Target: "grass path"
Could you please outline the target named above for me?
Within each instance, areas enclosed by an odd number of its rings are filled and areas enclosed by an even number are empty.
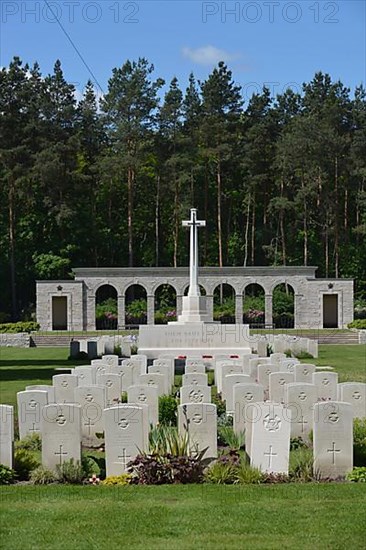
[[[366,488],[361,484],[334,484],[298,485],[263,486],[177,486],[123,487],[119,488],[56,486],[43,487],[29,486],[0,488],[1,506],[1,523],[0,532],[1,548],[9,550],[49,550],[118,549],[122,548],[170,550],[174,548],[183,550],[198,549],[312,549],[321,547],[327,549],[364,548],[366,537]]]

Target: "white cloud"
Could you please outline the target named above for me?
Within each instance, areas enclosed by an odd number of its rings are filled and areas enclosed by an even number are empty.
[[[203,65],[210,65],[218,63],[220,61],[228,62],[238,58],[238,54],[232,54],[224,50],[215,47],[211,45],[200,47],[195,49],[187,47],[184,47],[182,50],[183,56],[189,59],[195,63]]]

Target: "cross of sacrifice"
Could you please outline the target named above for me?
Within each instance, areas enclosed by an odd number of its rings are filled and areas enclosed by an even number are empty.
[[[340,453],[342,451],[339,449],[334,448],[336,447],[335,442],[333,442],[332,445],[332,449],[327,449],[327,452],[332,453],[332,464],[335,465],[335,457],[336,453]]]
[[[183,227],[190,227],[190,283],[189,287],[188,296],[200,296],[200,291],[198,283],[198,228],[206,226],[206,221],[197,220],[197,209],[193,208],[190,211],[190,220],[185,221],[181,222]]]
[[[59,451],[54,453],[55,455],[59,456],[60,460],[60,466],[62,463],[62,456],[66,456],[68,453],[62,451],[63,445],[58,446],[60,447]]]
[[[129,459],[132,457],[126,453],[126,449],[124,447],[122,453],[122,454],[118,456],[118,460],[119,459],[123,461],[118,463],[118,464],[122,464],[124,469],[126,469],[127,463],[129,462],[128,458]]]
[[[269,446],[269,450],[268,452],[264,452],[264,456],[268,456],[268,468],[271,468],[272,466],[272,457],[277,456],[277,453],[273,453],[273,446],[271,445]]]

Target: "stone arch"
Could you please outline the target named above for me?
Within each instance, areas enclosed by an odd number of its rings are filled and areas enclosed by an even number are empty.
[[[273,323],[276,328],[294,328],[295,324],[295,294],[296,292],[294,286],[286,281],[284,282],[279,281],[272,289],[273,319]]]
[[[201,295],[206,296],[208,293],[206,287],[201,284],[199,284],[200,289],[201,293]],[[189,283],[183,287],[183,295],[186,296],[188,295]]]
[[[175,321],[177,316],[177,291],[174,285],[167,283],[161,283],[155,287],[154,292],[155,320],[155,324],[165,324],[169,321]]]
[[[222,321],[220,323],[231,324],[235,324],[236,302],[236,291],[234,287],[230,283],[224,282],[216,285],[213,290],[213,296],[214,308],[213,312],[214,316],[214,320]]]
[[[138,282],[132,282],[126,286],[124,295],[125,299],[125,326],[136,326],[147,323],[147,306],[148,292],[145,286]]]
[[[118,291],[116,287],[108,282],[100,283],[95,290],[95,325],[97,330],[116,330],[118,327]]]
[[[243,301],[243,323],[251,325],[263,325],[265,321],[265,289],[263,285],[257,282],[248,282],[244,288],[242,297]]]

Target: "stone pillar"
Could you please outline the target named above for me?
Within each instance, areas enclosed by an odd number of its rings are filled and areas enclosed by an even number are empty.
[[[303,295],[298,294],[294,294],[294,328],[305,328],[301,325],[303,325],[302,320],[302,301]]]
[[[155,299],[154,295],[148,295],[147,298],[147,324],[149,325],[153,325],[154,323],[155,303]]]
[[[125,295],[118,295],[118,318],[117,325],[119,329],[125,327]]]
[[[236,324],[242,324],[243,322],[243,298],[242,294],[236,294],[235,297],[235,314]]]
[[[208,318],[209,316],[210,321],[213,321],[214,303],[214,299],[213,295],[206,295],[206,303]]]
[[[86,302],[87,307],[86,318],[86,329],[87,331],[91,331],[96,330],[95,315],[95,295],[93,294],[88,294]]]
[[[176,309],[177,317],[182,314],[182,300],[183,296],[177,294],[176,299]]]
[[[273,322],[273,317],[272,319],[273,313],[272,309],[273,307],[273,298],[272,294],[266,294],[265,297],[265,324],[272,324]]]

